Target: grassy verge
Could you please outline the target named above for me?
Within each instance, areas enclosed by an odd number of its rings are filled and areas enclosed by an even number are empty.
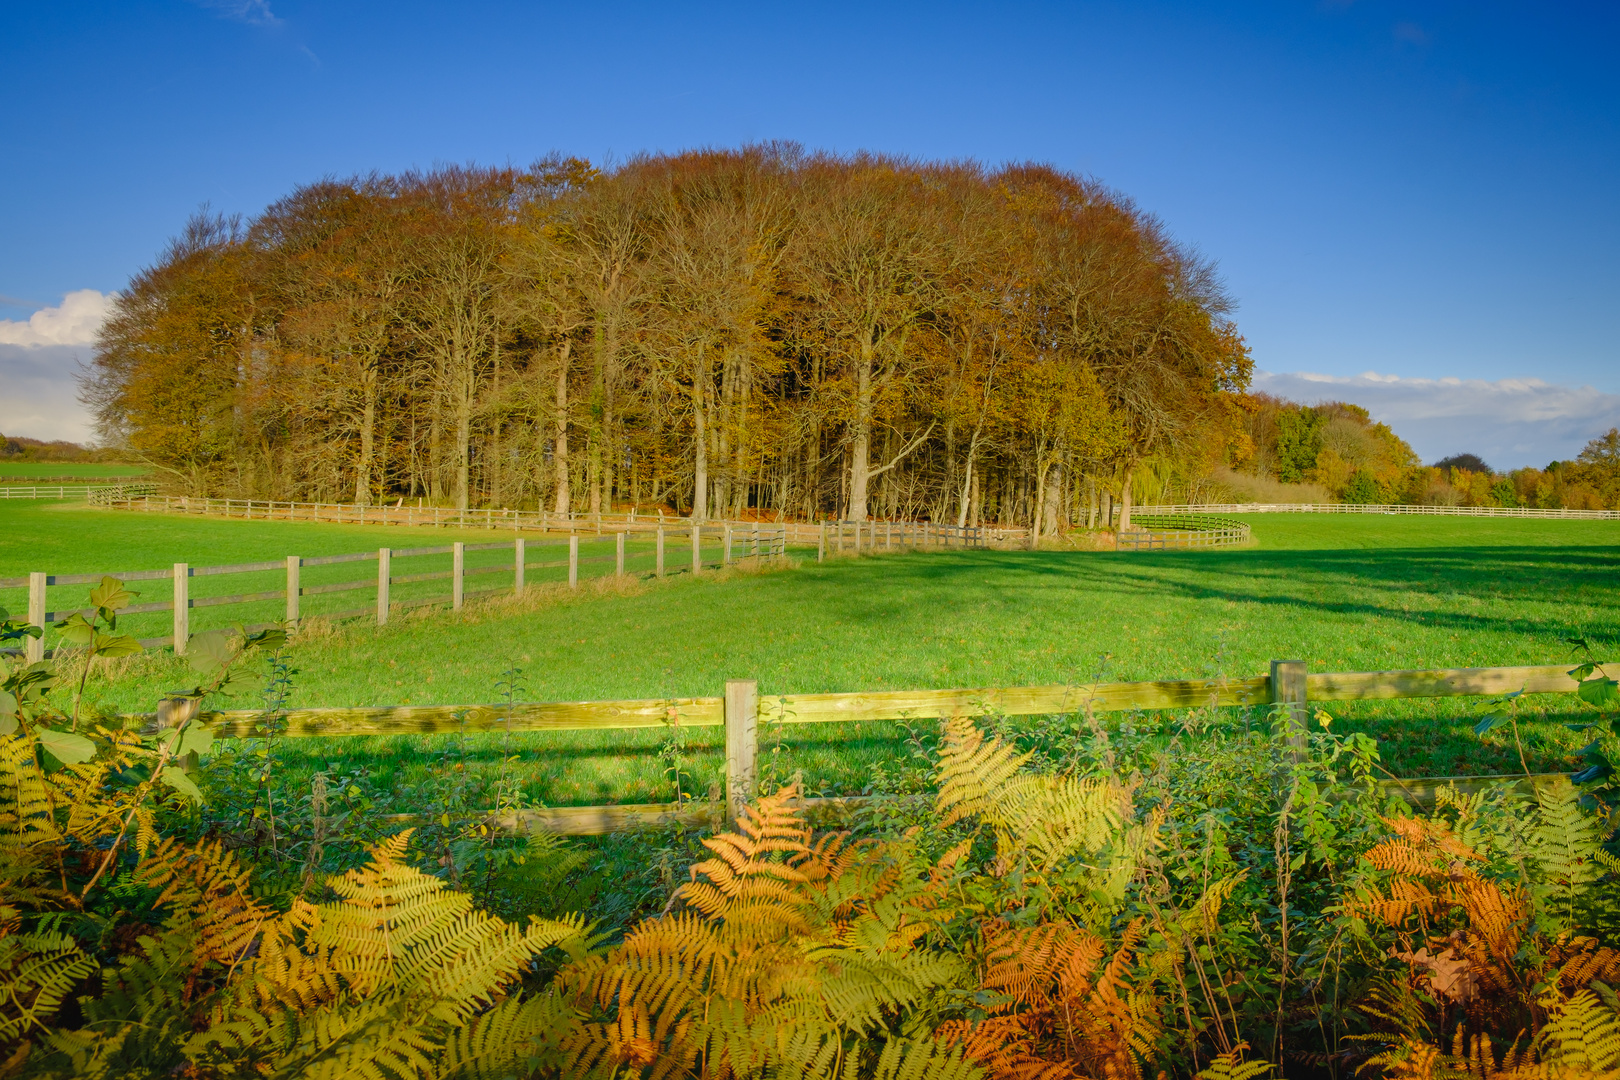
[[[288,650],[297,674],[293,705],[471,703],[495,700],[502,673],[518,669],[527,701],[717,695],[725,678],[754,677],[766,693],[961,686],[996,686],[1257,674],[1271,658],[1305,659],[1318,672],[1559,662],[1569,655],[1560,639],[1574,632],[1598,642],[1620,637],[1620,526],[1606,522],[1256,515],[1256,546],[1244,550],[1129,554],[1083,551],[979,552],[892,556],[801,565],[792,572],[718,575],[653,584],[603,583],[575,594],[551,586],[524,602],[476,603],[458,617],[436,609],[379,629],[359,623],[321,627]],[[176,561],[183,542],[213,563],[351,549],[446,542],[449,532],[129,515],[39,507],[23,532],[50,527],[55,563],[92,564],[116,550],[131,567]],[[662,731],[513,736],[530,796],[555,805],[671,798],[677,766],[700,792],[719,774],[719,730],[696,729],[676,748]],[[1518,752],[1508,728],[1475,738],[1476,703],[1441,699],[1336,707],[1336,729],[1364,730],[1380,739],[1389,768],[1407,776],[1518,770]],[[786,726],[774,761],[820,791],[855,791],[904,750],[904,732],[893,725]],[[299,770],[363,765],[378,784],[408,802],[444,739],[289,740]],[[1566,725],[1583,715],[1566,697],[1530,702],[1521,731],[1531,769],[1563,768],[1587,738]],[[115,668],[106,698],[119,708],[142,709],[185,677],[174,658],[155,653]],[[467,739],[468,768],[480,770],[501,757],[497,736]],[[17,563],[28,541],[8,530],[0,566]],[[1120,718],[1132,724],[1179,724],[1186,717]],[[92,524],[106,539],[82,540],[82,524]],[[1222,723],[1256,722],[1234,711]]]
[[[144,476],[150,471],[143,466],[88,462],[82,463],[45,461],[41,462],[20,462],[0,463],[0,477],[55,477],[62,476],[89,477]]]

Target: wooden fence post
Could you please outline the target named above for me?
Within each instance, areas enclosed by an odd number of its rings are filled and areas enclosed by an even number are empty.
[[[692,526],[691,537],[691,562],[692,572],[695,576],[701,573],[701,525],[695,522]]]
[[[464,542],[452,542],[452,610],[459,610],[463,607],[464,599],[464,578],[465,574],[464,555]]]
[[[626,553],[626,541],[627,533],[619,530],[616,534],[616,574],[621,577],[625,576]]]
[[[376,625],[380,627],[388,622],[391,576],[391,550],[385,547],[378,550],[376,613]]]
[[[665,529],[661,523],[656,529],[656,565],[655,572],[657,577],[661,578],[665,576]]]
[[[727,817],[730,822],[736,821],[742,808],[754,796],[757,771],[757,719],[758,703],[757,682],[753,680],[728,680],[725,685],[724,706],[726,741]]]
[[[1270,664],[1271,703],[1288,705],[1289,729],[1289,743],[1293,747],[1296,759],[1303,757],[1307,741],[1307,664],[1302,661],[1286,661],[1272,660]]]
[[[569,555],[568,584],[571,589],[578,587],[579,546],[579,536],[571,531],[569,538]]]
[[[730,524],[722,524],[723,536],[723,543],[722,566],[729,566],[732,560],[732,546],[733,532]]]
[[[525,591],[526,583],[526,543],[524,538],[519,537],[514,540],[514,594],[521,597]]]
[[[47,574],[43,572],[30,572],[29,577],[28,620],[30,624],[41,628],[42,633],[40,638],[28,637],[25,642],[25,655],[29,663],[36,663],[44,660],[44,643],[43,632],[47,610],[46,603],[46,594]]]
[[[189,638],[189,566],[185,563],[176,563],[173,567],[173,647],[176,655],[184,656]]]
[[[300,619],[301,575],[301,557],[291,555],[286,557],[286,620],[289,624],[296,625]]]
[[[826,521],[822,520],[819,524],[817,563],[825,562],[827,542],[827,534]]]

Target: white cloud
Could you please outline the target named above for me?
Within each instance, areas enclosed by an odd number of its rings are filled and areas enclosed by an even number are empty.
[[[0,320],[0,345],[31,346],[87,345],[94,342],[96,333],[110,312],[113,296],[93,289],[83,289],[66,294],[59,306],[39,309],[26,320]]]
[[[22,436],[46,440],[63,439],[84,443],[93,437],[93,424],[89,412],[77,399],[77,378],[78,362],[88,358],[89,347],[77,345],[37,345],[24,347],[0,343],[0,432],[12,436]]]
[[[1427,463],[1460,452],[1476,453],[1495,468],[1508,469],[1574,457],[1589,440],[1620,424],[1620,394],[1602,393],[1590,387],[1559,386],[1534,377],[1491,381],[1458,378],[1422,379],[1367,372],[1351,378],[1316,374],[1256,372],[1254,389],[1306,403],[1338,399],[1360,405],[1408,441]]]
[[[251,25],[269,26],[278,25],[281,21],[271,10],[268,0],[192,0],[197,6],[218,12],[225,17]]]

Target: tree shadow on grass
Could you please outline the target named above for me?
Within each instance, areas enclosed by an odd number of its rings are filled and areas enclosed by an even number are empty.
[[[1583,630],[1600,638],[1620,635],[1620,589],[1620,547],[1528,546],[1479,548],[1301,549],[1158,553],[971,552],[877,559],[848,564],[849,587],[828,592],[824,603],[845,618],[861,622],[925,618],[953,596],[1007,599],[1023,589],[1067,588],[1086,595],[1113,594],[1139,600],[1215,600],[1333,616],[1369,616],[1463,633],[1507,630],[1552,635],[1570,628],[1555,610],[1566,603],[1597,610],[1598,618],[1582,617]],[[1510,616],[1442,610],[1389,601],[1402,593],[1438,604],[1457,594],[1480,600],[1537,605],[1538,610],[1518,609]]]

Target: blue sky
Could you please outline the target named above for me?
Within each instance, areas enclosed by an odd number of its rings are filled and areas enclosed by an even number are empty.
[[[1427,459],[1468,448],[1502,468],[1572,455],[1588,437],[1620,420],[1620,17],[1615,6],[1324,2],[1258,4],[735,5],[369,4],[176,0],[109,5],[0,5],[0,321],[0,430],[25,434],[62,420],[68,357],[85,355],[84,329],[39,332],[70,292],[118,290],[200,204],[250,215],[297,184],[324,176],[467,161],[522,163],[553,149],[594,158],[781,137],[819,148],[1051,163],[1096,177],[1162,218],[1177,237],[1219,262],[1257,361],[1276,389],[1375,400]],[[22,409],[31,379],[58,389]]]

